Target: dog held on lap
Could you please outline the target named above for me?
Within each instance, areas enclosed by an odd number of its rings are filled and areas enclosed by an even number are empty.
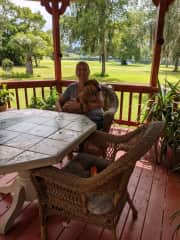
[[[67,102],[63,105],[63,110],[64,112],[75,113],[84,113],[88,111],[88,104],[91,103],[96,102],[99,97],[100,93],[100,89],[99,84],[96,80],[89,80],[85,82],[83,90],[80,92],[76,99],[73,99]],[[75,101],[79,103],[77,109],[71,108],[71,103]]]

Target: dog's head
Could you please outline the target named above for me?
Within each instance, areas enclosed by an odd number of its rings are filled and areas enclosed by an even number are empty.
[[[85,82],[83,90],[78,96],[77,100],[83,103],[86,103],[87,104],[89,100],[92,96],[97,96],[98,92],[99,94],[100,88],[98,82],[95,80],[89,80]]]
[[[100,90],[99,83],[98,84],[97,80],[93,79],[94,80],[89,80],[85,82],[84,87],[84,88],[83,92],[88,96],[97,95]]]

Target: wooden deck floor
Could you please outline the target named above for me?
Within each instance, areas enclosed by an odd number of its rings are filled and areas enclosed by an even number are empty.
[[[180,219],[178,219],[171,224],[170,219],[171,214],[178,209],[180,209],[180,176],[176,175],[162,167],[154,164],[147,159],[153,155],[147,154],[142,160],[138,162],[130,180],[129,186],[128,186],[130,194],[134,200],[135,205],[138,211],[138,219],[133,222],[131,213],[128,206],[125,206],[117,227],[118,240],[171,240],[173,230],[178,223],[180,223]],[[69,224],[65,225],[60,217],[53,216],[49,219],[48,230],[48,240],[111,240],[112,236],[109,230],[100,228],[93,225],[89,225],[83,222],[79,222],[71,221]],[[36,201],[32,203],[25,203],[24,207],[20,215],[17,219],[12,229],[5,235],[0,235],[0,240],[40,240],[40,230],[38,214],[38,205]],[[11,203],[11,199],[10,195],[0,195],[0,222],[2,216],[8,209]],[[14,180],[16,173],[1,176],[0,180],[0,184],[9,183]],[[180,240],[180,232],[175,239]]]

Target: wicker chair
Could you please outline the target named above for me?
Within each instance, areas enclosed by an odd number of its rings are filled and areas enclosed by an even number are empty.
[[[115,93],[112,89],[112,88],[105,85],[101,85],[102,93],[104,100],[104,122],[102,131],[109,132],[109,130],[111,126],[114,116],[115,112],[117,111],[118,105],[118,99]],[[56,104],[56,108],[58,111],[58,101],[60,100],[57,100]]]
[[[32,170],[32,178],[37,191],[40,207],[41,228],[42,240],[46,239],[46,225],[48,216],[53,214],[57,215],[58,214],[67,218],[81,220],[107,228],[113,231],[114,240],[116,237],[116,225],[126,202],[128,202],[133,212],[133,218],[137,218],[137,212],[134,206],[127,190],[127,186],[137,160],[138,160],[149,150],[160,134],[164,126],[164,122],[154,122],[140,127],[133,131],[123,136],[116,136],[103,132],[97,131],[87,139],[98,147],[104,150],[102,155],[106,154],[106,159],[112,162],[105,169],[95,176],[87,178],[82,178],[58,169],[54,167],[48,167]],[[88,207],[90,196],[101,196],[104,194],[109,195],[112,207],[110,211],[98,215],[91,212]],[[116,157],[119,150],[124,150],[125,154],[116,160]]]
[[[104,98],[104,123],[102,131],[109,132],[109,130],[111,126],[112,122],[114,118],[114,114],[116,113],[118,106],[118,100],[117,96],[114,91],[110,87],[103,85],[101,87],[103,96]]]

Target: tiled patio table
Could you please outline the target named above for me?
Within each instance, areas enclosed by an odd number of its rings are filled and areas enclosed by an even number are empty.
[[[61,113],[50,111],[31,109],[24,110],[16,110],[0,113],[0,174],[3,174],[13,172],[18,172],[16,179],[10,186],[0,186],[0,193],[11,193],[13,197],[13,201],[10,208],[2,218],[0,224],[0,233],[5,233],[9,230],[22,207],[24,201],[31,201],[35,199],[36,195],[30,176],[30,169],[52,165],[59,162],[71,151],[81,143],[92,133],[96,130],[96,125],[84,115]]]

